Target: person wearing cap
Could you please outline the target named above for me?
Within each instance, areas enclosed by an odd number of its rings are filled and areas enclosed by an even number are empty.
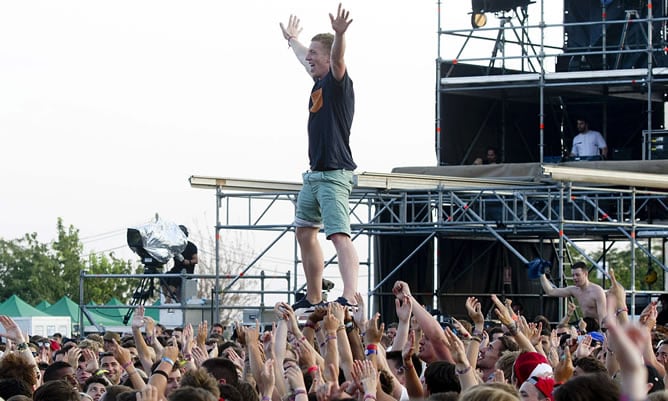
[[[549,377],[531,376],[521,386],[519,390],[521,401],[539,401],[548,400],[553,401],[554,399],[552,393],[554,388],[555,380]]]
[[[523,383],[529,378],[535,376],[539,376],[539,377],[552,375],[553,370],[545,356],[536,352],[524,352],[517,357],[513,368],[514,376],[514,380],[516,387],[520,388]]]
[[[117,344],[121,342],[120,335],[117,333],[109,331],[108,331],[104,334],[103,339],[103,348],[105,352],[111,352],[114,345],[115,340]]]

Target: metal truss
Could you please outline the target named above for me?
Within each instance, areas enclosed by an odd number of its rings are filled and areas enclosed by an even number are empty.
[[[389,174],[375,174],[370,179],[367,173],[356,176],[357,184],[350,198],[350,215],[353,240],[358,248],[366,248],[367,258],[359,263],[373,271],[373,241],[378,235],[421,236],[425,238],[409,256],[389,269],[390,273],[369,282],[369,296],[382,295],[379,290],[421,247],[440,237],[477,239],[498,241],[525,264],[529,260],[512,246],[511,241],[546,242],[559,249],[560,271],[563,278],[563,264],[570,258],[566,254],[566,243],[597,267],[599,261],[592,259],[578,244],[583,240],[607,243],[625,241],[646,255],[656,266],[668,272],[665,261],[652,254],[644,238],[668,238],[668,192],[641,190],[630,187],[614,187],[580,186],[567,182],[548,182],[544,184],[508,183],[494,185],[489,181],[451,182],[445,177],[425,176],[421,186],[419,177],[407,182],[405,175]],[[294,243],[294,293],[304,288],[304,284],[297,281],[297,272],[301,267],[292,222],[299,184],[287,190],[275,191],[267,186],[260,191],[244,191],[237,187],[225,188],[225,179],[215,179],[210,188],[215,187],[218,209],[216,231],[232,229],[274,232],[268,243],[238,276],[242,277],[281,240],[289,236]],[[336,255],[327,258],[326,265],[336,264]],[[192,186],[207,187],[198,184],[199,177],[191,177]],[[630,292],[637,292],[632,284]]]

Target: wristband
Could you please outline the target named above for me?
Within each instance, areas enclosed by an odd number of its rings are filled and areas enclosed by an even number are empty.
[[[162,357],[161,360],[162,362],[166,362],[172,364],[170,365],[174,365],[174,361],[171,359],[167,357]]]
[[[157,374],[163,376],[167,381],[168,379],[168,375],[165,371],[161,370],[155,370],[154,372],[153,370],[153,375]]]
[[[302,394],[306,395],[307,393],[306,389],[304,388],[293,389],[293,395],[296,396]]]
[[[262,401],[271,401],[271,397],[267,396],[263,396],[262,399]]]
[[[365,352],[365,356],[370,356],[368,355],[376,354],[378,353],[376,349],[367,349]]]
[[[366,347],[367,350],[372,350],[377,351],[377,345],[374,343],[370,344],[369,343]]]
[[[346,326],[342,324],[340,325],[339,325],[336,331],[338,332],[338,331],[342,330],[346,330]]]
[[[131,366],[133,364],[131,360],[121,365],[124,370],[128,370],[126,369]]]
[[[455,373],[458,375],[463,375],[467,373],[471,370],[471,365],[469,365],[469,366],[463,369],[459,370],[460,369],[455,369]]]
[[[316,365],[312,365],[314,366],[309,367],[307,371],[308,374],[310,374],[314,372],[317,372],[318,370],[318,366]]]
[[[331,335],[327,335],[325,342],[326,343],[330,341],[331,340],[336,340],[337,338],[337,337],[334,333],[334,335],[329,334]]]
[[[372,394],[366,394],[363,399],[364,400],[370,399],[375,400],[376,400],[376,396]]]
[[[472,333],[473,336],[482,336],[483,332],[476,329],[474,329]]]
[[[620,313],[624,312],[628,312],[628,310],[625,306],[625,308],[620,308],[616,309],[616,315],[617,317]]]
[[[309,320],[305,323],[305,325],[303,326],[311,328],[314,330],[316,329],[316,327],[315,323]]]
[[[20,351],[24,351],[28,349],[28,344],[25,342],[24,342],[17,345],[17,350]]]
[[[481,343],[482,341],[483,340],[479,337],[475,335],[474,335],[469,338],[471,342],[472,341],[476,341]]]

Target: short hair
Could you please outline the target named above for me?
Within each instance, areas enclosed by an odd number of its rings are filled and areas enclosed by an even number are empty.
[[[494,326],[487,331],[490,339],[490,342],[494,334],[498,333],[502,333],[503,335],[504,331],[503,328],[499,326]]]
[[[511,338],[507,336],[503,336],[498,339],[500,340],[503,346],[503,349],[501,349],[501,352],[506,351],[518,351],[519,347],[517,343]]]
[[[404,367],[402,351],[391,351],[387,352],[386,357],[387,360],[394,360],[398,366]],[[412,362],[418,376],[419,377],[422,373],[422,362],[417,355],[413,354],[411,357]]]
[[[513,369],[514,363],[518,356],[520,355],[521,351],[510,351],[506,350],[501,353],[501,355],[495,364],[495,368],[503,371],[506,380],[510,380],[514,373]]]
[[[6,399],[6,401],[33,401],[32,396],[28,396],[20,394],[17,394]]]
[[[202,388],[193,387],[189,386],[183,386],[173,391],[167,398],[170,401],[218,401],[215,395],[208,391]]]
[[[315,41],[321,43],[328,53],[332,51],[331,50],[333,43],[334,39],[334,35],[330,33],[319,33],[312,37],[311,41]]]
[[[574,367],[580,367],[580,369],[587,373],[608,373],[607,369],[603,363],[597,359],[591,356],[587,356],[589,357],[584,357],[576,359],[572,362]]]
[[[236,387],[242,397],[243,401],[259,401],[260,397],[255,387],[248,382],[244,381],[240,381]]]
[[[583,320],[586,324],[586,331],[589,332],[595,331],[599,331],[600,327],[598,321],[595,319],[591,317],[583,317]]]
[[[615,401],[619,400],[621,391],[619,385],[606,374],[598,373],[593,374],[589,374],[572,378],[555,388],[554,397],[554,401],[586,401],[595,399],[602,401]]]
[[[462,392],[460,395],[459,401],[519,401],[519,393],[515,387],[505,383],[487,383],[473,386]]]
[[[455,372],[455,365],[445,361],[438,361],[429,364],[425,370],[424,375],[424,380],[429,390],[430,394],[437,393],[441,393],[451,391],[461,392],[461,386]]]
[[[398,323],[396,322],[392,322],[388,324],[385,327],[386,331],[387,330],[391,328],[398,328]]]
[[[219,383],[220,397],[228,401],[244,401],[242,398],[241,393],[237,390],[235,386],[228,384]]]
[[[203,368],[198,368],[186,371],[181,379],[180,386],[184,387],[187,386],[193,387],[202,388],[209,391],[218,398],[220,395],[218,386],[218,382]]]
[[[113,385],[106,388],[106,392],[104,394],[104,401],[117,401],[118,397],[121,393],[130,392],[134,393],[134,389],[130,387],[123,385]]]
[[[571,270],[580,269],[581,269],[587,272],[588,274],[588,272],[587,268],[584,262],[580,261],[578,261],[572,265]]]
[[[236,386],[238,382],[238,376],[236,366],[233,362],[226,358],[216,357],[218,358],[211,358],[206,360],[202,363],[202,367],[217,380],[225,379],[225,383]]]
[[[136,399],[136,394],[139,392],[133,389],[132,391],[128,391],[119,393],[116,397],[116,401],[135,401]]]
[[[108,387],[112,385],[112,384],[106,376],[102,375],[93,375],[84,382],[82,390],[87,393],[89,386],[95,383],[101,384],[106,387]]]
[[[70,383],[60,380],[53,380],[45,383],[36,390],[33,395],[33,401],[80,401],[80,396],[78,390],[73,387]]]
[[[69,363],[62,361],[57,361],[50,364],[44,372],[43,382],[47,382],[56,380],[60,380],[62,377],[57,374],[60,370],[67,368],[74,368]]]
[[[30,397],[32,396],[32,386],[23,380],[16,378],[2,378],[0,381],[0,398],[7,400],[9,398],[16,395],[22,395]]]
[[[431,394],[427,399],[427,401],[457,401],[459,397],[459,393],[455,392],[447,392],[445,393],[441,393]]]

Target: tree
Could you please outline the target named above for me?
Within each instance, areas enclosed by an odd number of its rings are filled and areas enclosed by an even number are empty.
[[[248,245],[241,245],[245,242],[239,237],[221,239],[219,273],[221,278],[219,284],[222,290],[249,264],[247,255],[251,254]],[[224,292],[220,294],[220,304],[229,306],[258,305],[260,300],[259,295],[250,293],[258,288],[258,280],[242,279],[237,280],[231,289],[243,293],[230,293]],[[199,241],[198,248],[199,262],[195,273],[205,275],[215,275],[215,242],[211,234],[204,234],[198,230]],[[202,298],[212,298],[212,292],[215,286],[215,279],[200,279],[198,285],[198,296]],[[240,320],[240,310],[221,307],[219,323],[226,324],[236,320]],[[258,274],[254,272],[249,274]]]
[[[0,279],[4,283],[0,290],[0,299],[5,299],[15,294],[33,305],[43,299],[53,303],[63,296],[67,296],[75,300],[79,298],[79,278],[82,270],[87,270],[91,273],[132,273],[131,263],[118,260],[111,255],[91,255],[87,259],[82,256],[83,246],[79,238],[79,231],[71,225],[66,227],[60,217],[57,221],[57,239],[49,244],[39,242],[36,233],[28,233],[16,240],[8,240],[0,239]],[[124,297],[130,290],[129,280],[90,280],[86,284],[85,301],[106,302],[110,296]]]
[[[631,263],[631,251],[629,243],[624,243],[624,245],[612,247],[605,252],[605,259],[603,259],[603,249],[600,248],[589,253],[591,258],[595,260],[605,261],[606,271],[608,267],[614,267],[616,278],[627,290],[631,290],[631,278],[632,274]],[[637,247],[635,249],[635,261],[636,269],[635,286],[636,290],[662,290],[663,276],[663,269],[648,257],[646,253]],[[597,268],[590,272],[589,279],[598,284],[603,284],[603,279],[601,274],[597,273]],[[661,260],[661,254],[662,250],[661,245],[655,242],[652,245],[652,253],[657,259]],[[574,256],[574,260],[583,260],[587,265],[591,265],[581,257]],[[642,241],[641,244],[646,250],[650,245]],[[574,249],[569,247],[569,251],[576,256],[577,252]],[[653,275],[652,271],[656,273],[656,281],[652,282]],[[609,280],[605,280],[605,288],[609,287]]]

